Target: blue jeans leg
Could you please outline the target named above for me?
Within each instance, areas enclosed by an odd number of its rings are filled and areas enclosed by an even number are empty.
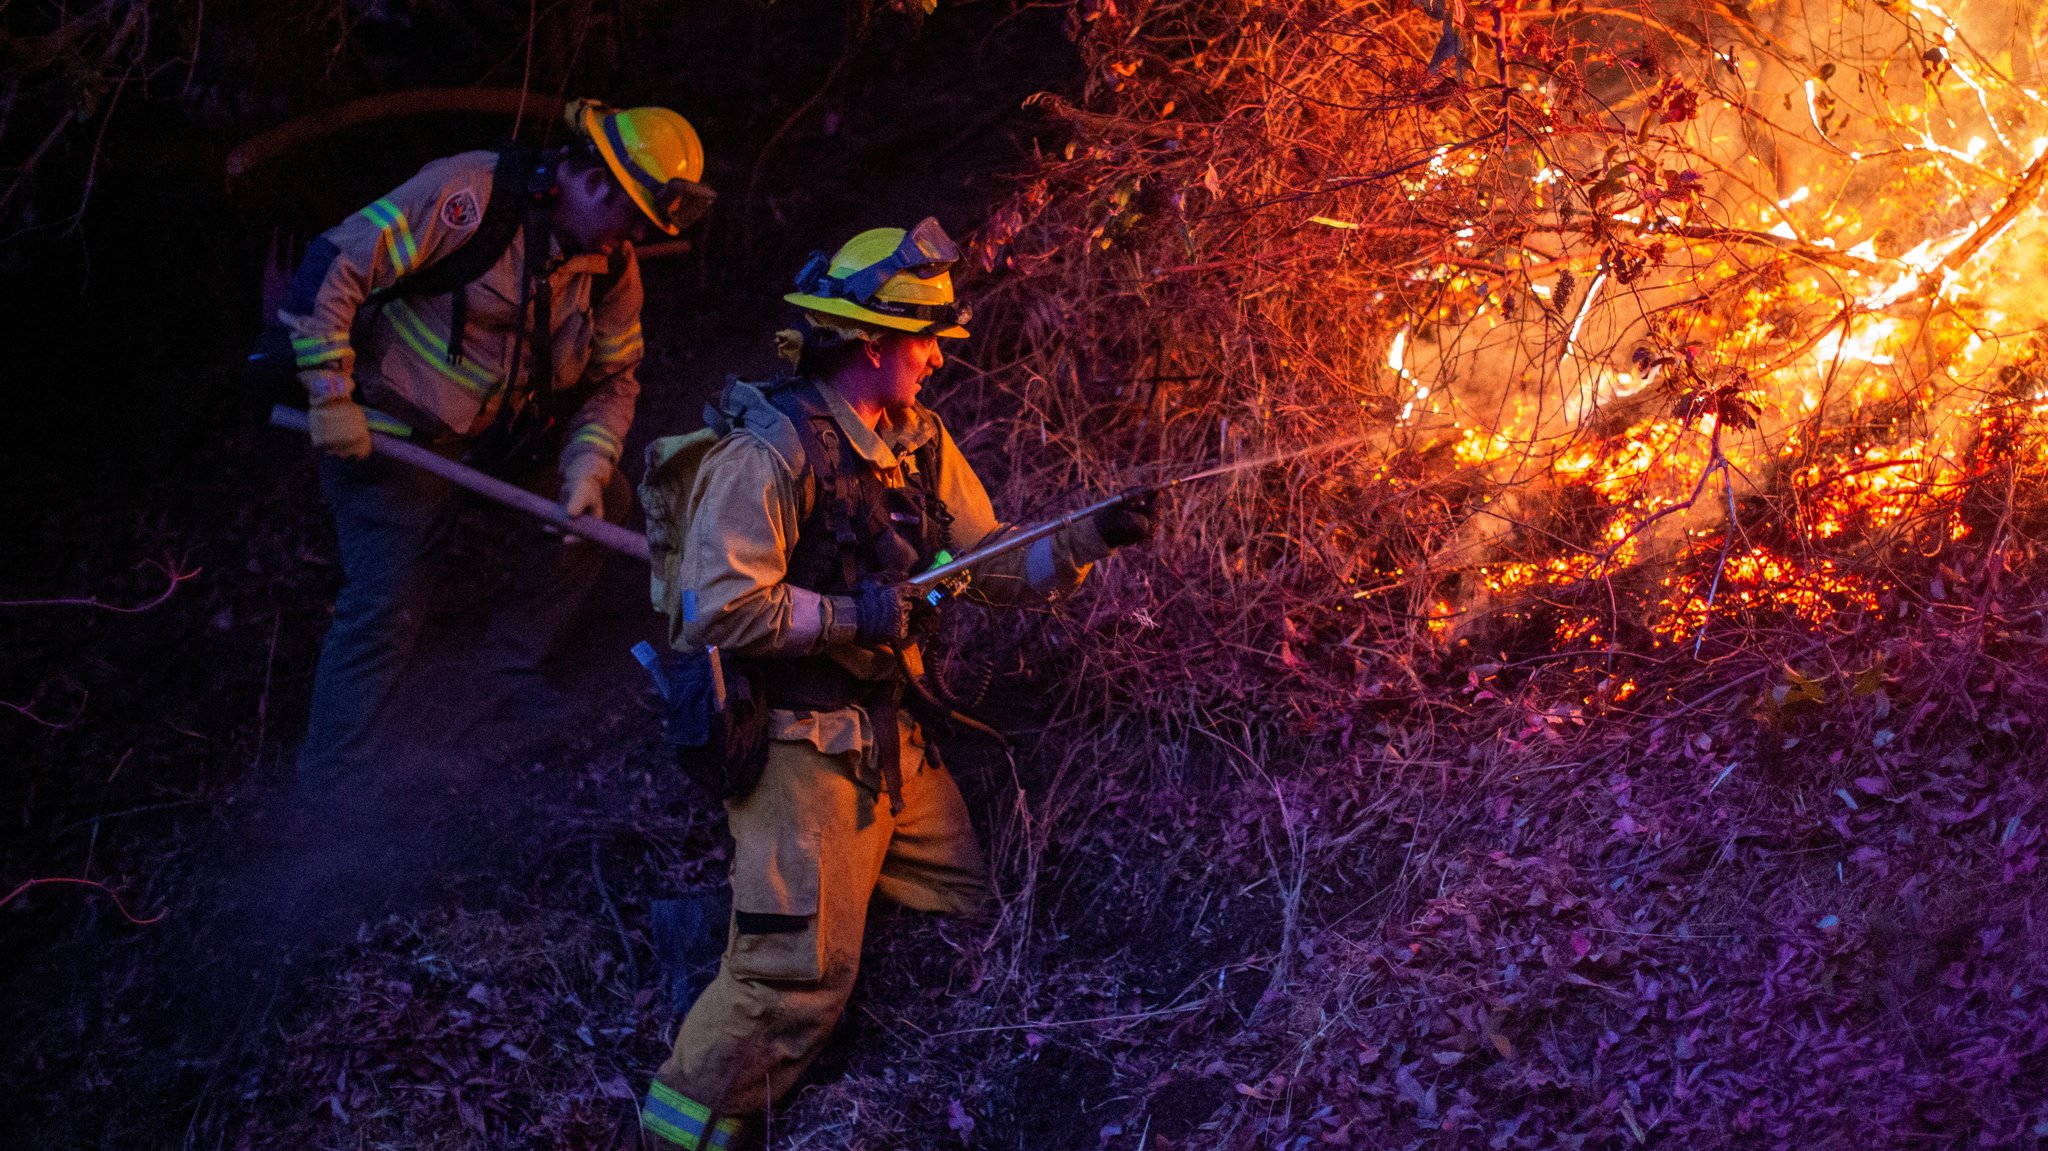
[[[297,766],[300,790],[319,793],[345,781],[360,781],[366,768],[376,723],[386,707],[423,624],[431,591],[431,563],[446,539],[459,507],[458,489],[430,473],[376,455],[356,462],[325,457],[319,462],[322,491],[333,513],[345,580],[317,663],[308,728]]]
[[[561,536],[542,531],[536,521],[519,525],[525,535],[512,559],[513,573],[506,595],[495,607],[476,662],[484,674],[495,678],[497,695],[508,698],[542,685],[541,664],[572,623],[594,587],[598,573],[610,552],[589,540],[566,544]],[[631,488],[621,471],[615,471],[606,488],[604,519],[622,525],[632,504]],[[524,485],[552,499],[560,481],[552,470]]]

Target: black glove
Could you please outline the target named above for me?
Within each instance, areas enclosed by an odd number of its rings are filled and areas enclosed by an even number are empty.
[[[906,584],[885,584],[873,581],[864,581],[854,589],[856,616],[856,639],[864,643],[903,643],[910,634],[912,609],[917,590]]]
[[[1154,491],[1138,495],[1098,512],[1093,518],[1094,525],[1103,542],[1113,549],[1148,541],[1154,536],[1157,514],[1155,505],[1158,493]]]

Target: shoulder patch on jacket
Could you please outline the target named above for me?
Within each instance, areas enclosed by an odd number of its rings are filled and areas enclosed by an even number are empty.
[[[461,231],[472,229],[480,222],[482,214],[476,195],[469,188],[461,188],[443,200],[439,210],[439,220],[446,227]]]

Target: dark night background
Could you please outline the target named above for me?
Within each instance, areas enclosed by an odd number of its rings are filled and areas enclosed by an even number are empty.
[[[444,896],[490,903],[491,880],[532,890],[588,883],[599,853],[628,908],[663,881],[640,873],[644,845],[589,831],[622,803],[710,843],[700,815],[678,812],[659,785],[626,795],[590,792],[576,766],[594,746],[654,757],[656,722],[626,648],[658,627],[633,564],[614,562],[562,672],[581,702],[561,731],[467,730],[463,656],[490,592],[496,516],[467,523],[399,723],[418,740],[413,786],[314,827],[285,800],[314,659],[339,575],[307,448],[264,427],[234,368],[256,332],[265,252],[275,238],[299,244],[441,155],[500,142],[512,125],[495,116],[431,115],[375,122],[302,145],[230,185],[224,163],[236,144],[298,116],[359,96],[426,87],[520,87],[530,26],[527,5],[475,0],[109,3],[81,8],[26,1],[0,7],[0,307],[6,474],[0,495],[0,600],[90,597],[122,606],[152,599],[165,585],[163,566],[198,572],[157,609],[126,615],[79,605],[0,608],[0,698],[27,711],[0,713],[0,877],[83,876],[108,883],[138,916],[168,912],[155,927],[130,927],[100,892],[40,887],[0,910],[1,1143],[11,1146],[263,1146],[296,1119],[259,1122],[285,1057],[268,1040],[319,998],[298,958]],[[530,85],[535,91],[673,106],[697,125],[720,201],[688,253],[646,264],[648,355],[628,471],[648,438],[696,428],[703,399],[728,373],[766,370],[786,279],[813,247],[831,247],[858,229],[934,215],[965,237],[1050,126],[1021,101],[1070,84],[1076,64],[1061,8],[972,1],[921,14],[830,0],[677,4],[570,0],[534,10]],[[567,1146],[609,1137],[616,1099],[573,1128],[531,1138]],[[642,1043],[618,1064],[637,1084],[661,1047]],[[553,739],[525,771],[506,776],[507,756]],[[84,110],[39,156],[36,149],[70,109]]]

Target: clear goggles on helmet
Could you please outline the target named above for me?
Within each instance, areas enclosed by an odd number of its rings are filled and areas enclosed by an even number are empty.
[[[809,295],[847,299],[863,307],[885,315],[922,320],[932,324],[965,324],[971,317],[971,309],[958,304],[918,304],[878,299],[879,290],[895,275],[906,272],[919,279],[930,279],[948,272],[962,254],[935,218],[927,217],[911,228],[888,256],[843,278],[830,275],[831,258],[822,252],[814,252],[796,278],[798,291]]]
[[[670,179],[652,194],[651,199],[656,212],[673,227],[679,230],[686,228],[706,214],[716,199],[716,193],[705,185],[678,177]]]

